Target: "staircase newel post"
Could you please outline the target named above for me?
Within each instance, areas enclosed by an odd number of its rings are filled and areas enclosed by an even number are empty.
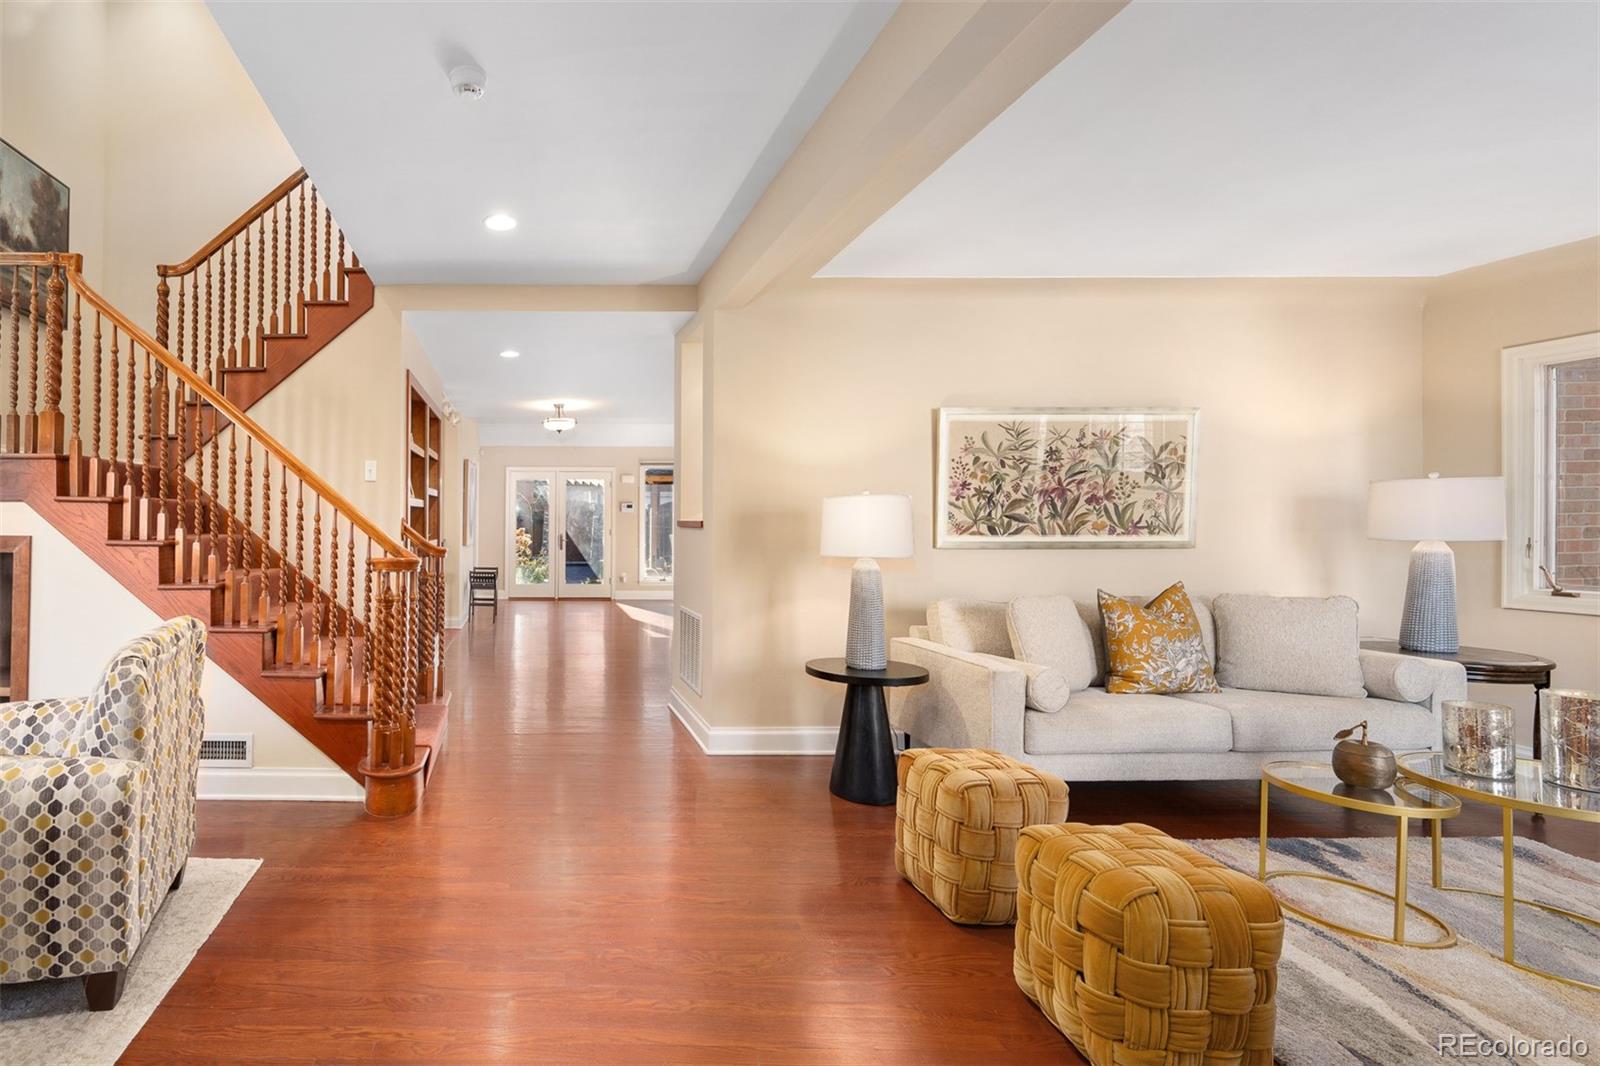
[[[35,451],[47,454],[64,454],[66,444],[64,415],[61,409],[63,371],[63,348],[65,305],[64,265],[58,260],[48,270],[46,314],[46,336],[47,342],[42,407],[37,416]]]
[[[418,562],[414,556],[401,558],[386,556],[372,561],[377,590],[372,630],[367,637],[374,645],[372,715],[368,733],[368,754],[357,767],[365,781],[365,810],[378,817],[396,817],[411,813],[420,805],[423,782],[422,765],[416,756],[414,686],[408,679],[407,636],[411,606],[407,593]]]

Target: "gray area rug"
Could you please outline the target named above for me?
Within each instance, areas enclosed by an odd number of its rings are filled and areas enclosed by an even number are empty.
[[[180,891],[170,894],[141,944],[128,973],[124,994],[115,1011],[88,1012],[80,979],[0,986],[0,1063],[10,1066],[114,1063],[131,1042],[217,926],[262,862],[258,859],[193,859],[189,861]]]
[[[1501,905],[1499,899],[1433,890],[1427,838],[1411,838],[1408,899],[1444,919],[1459,935],[1458,945],[1444,949],[1405,948],[1339,934],[1288,913],[1279,976],[1276,1059],[1287,1066],[1440,1062],[1440,1036],[1459,1033],[1505,1045],[1472,1057],[1477,1063],[1600,1063],[1600,995],[1511,968],[1501,960]],[[1394,882],[1394,838],[1286,839],[1270,841],[1269,867],[1333,874],[1392,891]],[[1517,960],[1575,978],[1600,983],[1600,929],[1521,905],[1516,910]],[[1516,894],[1600,918],[1600,864],[1529,841],[1516,841]],[[1350,927],[1384,933],[1392,930],[1392,903],[1346,887],[1296,877],[1271,881],[1279,898]],[[1445,838],[1445,884],[1499,891],[1502,870],[1499,838]],[[1257,871],[1257,839],[1193,840],[1189,844],[1252,876]],[[1517,1040],[1558,1040],[1564,1037],[1587,1043],[1587,1053],[1541,1054],[1546,1048],[1509,1046]],[[1408,917],[1408,937],[1432,940],[1437,930],[1414,913]]]

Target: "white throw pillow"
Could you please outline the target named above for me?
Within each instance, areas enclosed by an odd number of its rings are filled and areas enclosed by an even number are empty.
[[[1216,596],[1211,607],[1216,628],[1217,680],[1227,688],[1358,698],[1366,696],[1360,659],[1358,605],[1351,597],[1279,597],[1259,595],[1227,594]]]
[[[1066,596],[1017,597],[1008,607],[1006,617],[1012,656],[1019,661],[1050,668],[1059,672],[1073,692],[1093,686],[1097,669],[1097,658],[1090,632],[1073,600]]]

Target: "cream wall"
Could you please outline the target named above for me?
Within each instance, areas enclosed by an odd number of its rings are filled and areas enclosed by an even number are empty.
[[[0,526],[7,534],[32,537],[30,679],[31,698],[76,696],[91,693],[106,662],[118,647],[161,622],[159,617],[25,503],[0,503]],[[255,736],[255,770],[202,771],[201,796],[210,797],[269,794],[275,798],[361,799],[361,788],[344,772],[215,663],[207,661],[202,684],[207,732],[249,733]],[[86,601],[95,604],[93,612],[80,609]]]
[[[154,329],[156,264],[184,260],[298,166],[295,156],[202,2],[37,2],[10,0],[0,7],[0,134],[66,183],[71,191],[71,245],[85,257],[85,275],[111,301],[146,329]]]
[[[1406,281],[1153,281],[811,282],[708,317],[708,484],[706,529],[693,543],[679,537],[680,604],[696,596],[709,599],[707,685],[698,709],[711,725],[835,725],[840,693],[803,676],[805,659],[839,653],[845,629],[850,561],[818,557],[819,499],[828,494],[864,490],[912,494],[919,545],[914,560],[883,563],[892,633],[903,633],[933,597],[957,595],[1002,599],[1035,592],[1153,591],[1180,578],[1197,592],[1348,593],[1359,600],[1364,634],[1393,634],[1403,595],[1408,548],[1365,538],[1365,498],[1369,480],[1414,473],[1422,459],[1422,285]],[[1185,550],[934,551],[931,527],[935,410],[946,404],[1166,405],[1199,407],[1197,548]]]
[[[1588,240],[1448,275],[1429,283],[1424,317],[1423,404],[1425,469],[1449,476],[1502,473],[1501,434],[1501,348],[1600,329],[1600,240]],[[1486,543],[1456,544],[1460,631],[1463,642],[1545,655],[1557,661],[1556,686],[1600,690],[1600,618],[1500,608],[1502,545]],[[1531,743],[1532,691],[1520,687],[1474,686],[1474,697],[1516,705],[1521,742]]]
[[[639,582],[639,468],[646,463],[671,463],[670,448],[526,446],[483,446],[481,451],[479,528],[480,548],[478,555],[481,565],[500,567],[502,589],[509,570],[506,555],[506,481],[508,468],[526,467],[556,470],[607,468],[615,470],[611,505],[614,594],[621,599],[631,592],[660,592],[672,586]],[[622,501],[632,501],[635,509],[627,514],[619,510]],[[634,484],[622,484],[622,477],[632,474]],[[681,534],[675,538],[675,545],[682,542]]]

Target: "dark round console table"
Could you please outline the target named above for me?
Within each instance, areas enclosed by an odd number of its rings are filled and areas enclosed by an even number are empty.
[[[930,678],[926,669],[907,663],[890,661],[884,670],[859,670],[848,667],[842,657],[810,660],[805,668],[808,675],[847,686],[830,783],[830,792],[855,803],[884,806],[896,802],[896,775],[893,744],[888,718],[884,688],[921,685]]]
[[[1362,647],[1371,650],[1457,662],[1464,666],[1468,682],[1520,685],[1531,685],[1534,690],[1535,709],[1532,730],[1532,757],[1538,760],[1540,752],[1540,720],[1538,710],[1539,693],[1551,685],[1552,674],[1557,665],[1554,661],[1542,657],[1516,652],[1478,647],[1463,646],[1454,654],[1420,652],[1404,649],[1394,639],[1368,639],[1361,642]]]

